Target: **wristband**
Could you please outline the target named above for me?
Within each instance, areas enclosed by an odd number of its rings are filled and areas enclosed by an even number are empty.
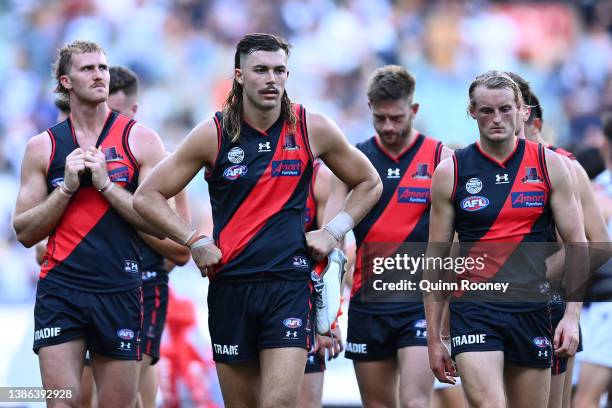
[[[107,178],[107,179],[103,186],[99,190],[98,188],[98,192],[103,193],[107,191],[110,191],[114,185],[115,184],[111,182],[110,178]]]
[[[68,190],[66,186],[64,181],[63,180],[61,184],[59,184],[59,188],[60,192],[67,196],[72,197],[75,192],[76,191],[72,191]]]
[[[352,229],[354,225],[354,221],[350,214],[344,211],[342,211],[336,215],[336,216],[322,228],[327,231],[337,241],[341,241],[344,237],[346,233]]]
[[[190,250],[194,250],[214,242],[214,239],[211,237],[203,235],[199,235],[195,241],[189,245]]]
[[[196,238],[197,230],[194,229],[187,237],[183,242],[183,245],[189,247],[197,238],[194,239],[195,236]]]

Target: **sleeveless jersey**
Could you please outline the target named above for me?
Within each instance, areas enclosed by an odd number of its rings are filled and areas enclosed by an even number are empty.
[[[476,142],[454,153],[455,180],[452,198],[455,214],[455,229],[461,242],[473,243],[470,250],[462,245],[463,256],[468,250],[472,257],[481,256],[483,251],[489,256],[482,270],[473,269],[457,277],[474,282],[511,282],[512,292],[505,294],[507,302],[487,302],[487,307],[499,310],[525,311],[541,309],[547,302],[520,302],[528,296],[546,291],[545,260],[549,254],[542,248],[532,245],[527,254],[526,246],[518,247],[523,242],[548,242],[553,224],[552,211],[549,204],[551,190],[545,159],[545,148],[541,145],[522,139],[518,139],[514,150],[503,163],[486,154]],[[478,247],[481,242],[504,244],[499,245]],[[456,292],[454,296],[465,296],[464,299],[470,299],[469,295]],[[495,300],[502,300],[500,294],[494,294]]]
[[[222,112],[217,112],[214,118],[217,128],[219,149],[214,167],[206,176],[209,188],[214,226],[213,237],[222,254],[220,265],[209,276],[213,278],[261,279],[269,276],[290,279],[309,279],[312,261],[306,247],[304,233],[304,215],[307,195],[312,176],[313,159],[308,140],[305,111],[301,105],[293,105],[298,121],[294,129],[280,118],[265,132],[258,131],[243,121],[239,140],[233,143],[222,127]]]
[[[317,221],[318,214],[317,211],[317,203],[315,198],[314,189],[318,172],[321,166],[321,163],[318,159],[313,166],[313,172],[312,181],[310,184],[306,204],[304,219],[304,228],[306,232],[312,231],[320,228]]]
[[[134,229],[117,213],[109,203],[92,185],[91,174],[85,173],[81,178],[80,186],[71,199],[57,225],[50,235],[40,274],[40,278],[62,285],[86,291],[105,292],[128,290],[141,284],[139,265],[140,255],[138,247],[138,239]],[[128,140],[130,131],[135,122],[126,117],[111,111],[96,144],[106,156],[106,163],[110,180],[133,193],[137,187],[139,167],[130,150]],[[66,157],[75,149],[79,147],[70,118],[47,130],[52,142],[52,153],[47,175],[47,183],[49,194],[63,181]]]
[[[567,157],[571,159],[572,160],[577,160],[577,159],[574,154],[562,148],[551,145],[550,144],[547,148],[559,154]]]
[[[356,240],[357,253],[350,307],[365,313],[390,313],[402,311],[409,311],[416,307],[422,307],[422,303],[402,302],[362,302],[361,295],[363,283],[363,243],[378,243],[427,242],[429,233],[430,195],[432,176],[435,168],[439,163],[442,150],[442,143],[419,133],[413,142],[396,158],[390,156],[376,136],[355,146],[369,158],[382,180],[383,190],[380,199],[360,223],[353,228]]]

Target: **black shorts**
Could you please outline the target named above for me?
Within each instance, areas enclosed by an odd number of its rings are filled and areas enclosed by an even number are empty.
[[[106,293],[87,292],[55,284],[42,279],[38,281],[34,313],[35,323],[35,332],[33,349],[36,354],[41,347],[65,343],[80,338],[85,338],[89,352],[114,359],[125,360],[141,360],[140,337],[143,316],[142,301],[142,291],[140,287],[126,291]]]
[[[160,345],[163,331],[166,319],[168,303],[168,287],[167,283],[162,282],[160,283],[151,283],[143,284],[143,300],[144,316],[142,336],[142,353],[149,355],[152,359],[151,365],[156,364],[160,356]]]
[[[561,301],[555,301],[550,303],[552,326],[552,330],[553,336],[557,326],[563,317],[565,311],[566,303]],[[568,358],[564,357],[558,357],[553,353],[552,359],[551,372],[552,375],[558,375],[566,372],[567,368]],[[577,349],[577,352],[581,352],[583,350],[582,341],[582,335],[580,325],[579,328],[579,341]]]
[[[397,356],[397,350],[404,347],[419,346],[427,346],[427,327],[424,312],[422,305],[417,310],[410,312],[398,312],[386,315],[372,314],[354,310],[349,307],[348,318],[347,341],[345,353],[345,357],[357,361],[375,361]]]
[[[294,280],[272,279],[270,280],[242,281],[212,280],[208,292],[209,325],[214,361],[225,363],[239,363],[256,359],[261,349],[295,347],[310,349],[309,323],[311,287],[309,280]]]
[[[504,361],[512,365],[539,368],[551,368],[552,349],[550,312],[548,306],[534,311],[520,312],[504,312],[490,309],[478,304],[463,302],[456,302],[451,304],[450,322],[451,336],[451,355],[453,359],[459,354],[465,352],[492,351],[504,351]]]
[[[313,350],[308,353],[304,374],[316,373],[320,373],[325,371],[326,366],[324,358],[317,354]]]

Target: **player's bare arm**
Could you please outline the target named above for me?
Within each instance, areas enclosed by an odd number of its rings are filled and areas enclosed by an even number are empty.
[[[377,202],[382,192],[382,183],[375,169],[366,157],[357,149],[349,144],[340,130],[332,121],[322,115],[310,113],[307,117],[308,132],[314,157],[320,157],[330,169],[332,173],[348,186],[351,190],[338,217],[343,217],[336,232],[335,218],[323,228],[306,234],[307,243],[316,259],[320,259],[328,254],[342,238],[344,234],[360,221]]]
[[[546,272],[548,280],[554,282],[559,282],[562,278],[565,259],[565,252],[563,248],[546,259]],[[580,187],[578,184],[576,171],[572,160],[569,157],[556,153],[568,170],[570,178],[571,188],[576,201],[581,218],[581,222],[584,222],[584,215],[579,195]],[[562,239],[557,231],[557,239],[560,243]]]
[[[98,148],[92,146],[85,151],[85,167],[91,171],[93,185],[119,214],[124,219],[137,229],[154,234],[159,234],[156,230],[152,228],[134,211],[132,206],[133,196],[130,192],[112,183],[108,175],[104,153]],[[139,184],[151,170],[163,157],[165,153],[161,140],[155,132],[143,125],[137,124],[132,130],[129,139],[130,148],[140,166],[139,175]]]
[[[175,152],[166,158],[151,172],[150,176],[141,184],[136,192],[134,202],[134,208],[144,219],[171,239],[179,243],[190,247],[194,260],[204,275],[207,267],[219,263],[222,254],[209,237],[198,236],[189,223],[172,210],[166,199],[180,193],[203,166],[211,170],[216,159],[218,143],[217,138],[217,131],[214,123],[211,119],[203,122],[191,131]]]
[[[47,237],[58,223],[72,196],[79,186],[79,174],[85,170],[83,149],[77,148],[66,158],[66,164],[64,178],[64,183],[49,195],[47,190],[46,173],[52,150],[51,142],[48,134],[44,132],[32,138],[28,141],[22,163],[20,188],[18,193],[13,224],[18,239],[25,247],[30,247]]]
[[[166,265],[169,271],[176,265],[181,266],[186,264],[190,258],[190,254],[187,247],[172,240],[167,238],[160,239],[148,234],[140,232],[139,234],[146,243],[158,253],[164,256]],[[176,196],[168,200],[171,206],[177,213],[181,217],[188,223],[192,222],[190,217],[186,190],[181,190]]]
[[[557,154],[546,149],[546,163],[551,184],[551,206],[557,230],[564,243],[586,243],[586,238],[583,224],[581,220],[577,202],[572,190],[571,173]],[[579,338],[578,324],[582,302],[568,302],[564,316],[554,333],[553,343],[556,354],[561,357],[569,357],[575,354]],[[565,263],[572,263],[572,259],[567,259]]]
[[[431,194],[431,207],[429,237],[429,242],[435,244],[428,246],[426,257],[435,257],[444,256],[445,247],[439,244],[453,241],[454,227],[453,228],[454,210],[451,199],[454,182],[454,168],[452,158],[447,158],[441,162],[434,172],[432,181]],[[427,338],[430,367],[438,380],[442,382],[451,383],[455,382],[452,377],[456,374],[449,352],[441,340],[442,328],[442,320],[444,308],[449,304],[436,294],[424,294],[424,301],[427,324]],[[436,271],[424,270],[424,279],[434,281],[438,279]]]

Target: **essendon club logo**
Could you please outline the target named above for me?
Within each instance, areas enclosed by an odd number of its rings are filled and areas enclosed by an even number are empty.
[[[541,183],[544,181],[543,180],[539,175],[536,167],[525,167],[525,172],[526,176],[521,179],[522,183]]]
[[[272,177],[287,176],[300,176],[302,173],[302,162],[299,160],[281,160],[277,161],[272,161],[272,170],[271,175]]]
[[[283,146],[283,150],[297,150],[300,148],[299,147],[296,142],[294,133],[290,133],[285,136],[285,141]]]
[[[432,175],[428,172],[428,164],[426,163],[418,163],[417,166],[417,171],[410,176],[414,179],[431,179]]]
[[[426,188],[419,188],[403,187],[398,188],[398,195],[397,199],[399,203],[424,204],[429,204],[431,199],[430,198],[430,189]]]
[[[105,149],[104,147],[103,152],[105,156],[105,160],[108,162],[117,161],[123,160],[124,159],[122,155],[118,153],[115,146],[110,147],[106,148]]]
[[[541,191],[535,192],[512,192],[511,195],[512,204],[512,208],[525,208],[542,207],[545,205],[546,197],[545,193]]]

